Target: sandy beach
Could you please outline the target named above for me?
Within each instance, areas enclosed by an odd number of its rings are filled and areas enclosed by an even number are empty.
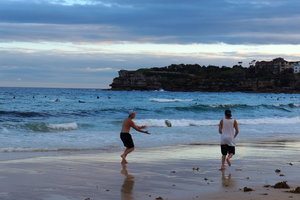
[[[300,194],[287,193],[288,189],[275,189],[264,185],[273,185],[280,181],[286,181],[293,189],[300,185],[299,178],[300,161],[298,156],[300,144],[295,142],[273,142],[253,145],[247,144],[241,144],[237,149],[237,154],[232,160],[233,166],[222,172],[218,171],[220,164],[219,158],[220,154],[218,145],[203,145],[199,144],[189,145],[180,145],[171,147],[139,149],[128,156],[128,165],[120,165],[120,152],[65,152],[58,154],[41,153],[38,157],[31,153],[22,153],[23,159],[19,153],[6,153],[6,160],[0,161],[0,199],[5,200],[79,200],[91,199],[108,200],[120,199],[124,200],[155,199],[172,199],[176,200],[185,199],[229,199],[300,199]],[[244,187],[253,188],[253,192],[243,192]],[[280,169],[279,174],[274,171]]]

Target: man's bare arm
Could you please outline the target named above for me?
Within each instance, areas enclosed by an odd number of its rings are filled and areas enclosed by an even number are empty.
[[[148,127],[144,125],[145,126],[136,126],[140,129],[144,129]]]
[[[220,120],[219,127],[219,133],[222,134],[222,132],[223,120]]]
[[[238,133],[239,133],[238,124],[236,120],[234,120],[234,123],[235,133],[234,137],[237,137]]]
[[[151,134],[147,131],[142,130],[142,128],[146,128],[146,126],[142,126],[140,127],[135,125],[135,124],[131,119],[130,125],[132,128],[139,132],[146,133],[147,134]]]

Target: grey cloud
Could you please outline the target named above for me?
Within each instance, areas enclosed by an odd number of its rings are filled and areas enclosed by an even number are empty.
[[[167,66],[173,63],[176,64],[185,63],[205,65],[209,64],[222,66],[223,65],[231,66],[235,64],[239,61],[243,61],[246,67],[251,60],[256,59],[260,60],[265,59],[272,59],[276,57],[283,57],[289,60],[298,60],[297,56],[277,54],[265,54],[260,52],[246,53],[233,52],[213,53],[201,53],[194,55],[184,54],[186,55],[159,55],[159,56],[148,54],[105,54],[101,53],[87,54],[65,54],[61,52],[50,51],[30,53],[25,53],[13,51],[0,51],[0,86],[15,86],[66,87],[85,87],[108,88],[114,77],[117,77],[117,71],[121,69],[134,70],[139,68],[158,67]]]
[[[0,42],[13,41],[31,41],[35,42],[42,41],[72,42],[80,42],[103,41],[109,41],[124,40],[129,37],[122,36],[127,30],[122,30],[118,27],[99,25],[82,24],[76,25],[66,24],[68,25],[56,24],[38,24],[16,23],[0,23]]]
[[[145,41],[165,43],[211,43],[215,42],[236,43],[284,43],[299,44],[300,40],[292,41],[287,37],[276,38],[265,35],[275,33],[280,34],[288,33],[299,34],[300,28],[298,22],[299,16],[300,2],[295,0],[284,1],[280,0],[266,0],[262,1],[252,0],[219,0],[203,1],[189,0],[185,1],[173,0],[101,0],[88,0],[89,4],[81,4],[67,5],[56,2],[38,0],[40,1],[0,1],[0,38],[4,41],[22,40],[63,41],[77,42],[92,41]],[[260,40],[255,40],[251,37],[245,37],[246,32],[263,33]],[[244,35],[244,37],[231,38],[232,35]]]

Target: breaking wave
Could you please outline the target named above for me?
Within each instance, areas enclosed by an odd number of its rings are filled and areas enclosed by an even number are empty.
[[[180,102],[190,102],[194,100],[192,99],[166,99],[152,98],[153,99],[149,99],[149,101],[163,103]]]
[[[52,148],[54,149],[48,148],[0,148],[0,152],[8,153],[13,152],[55,152],[72,151],[94,151],[92,150],[101,151],[101,150],[104,151],[112,148],[105,149],[107,148]]]
[[[32,117],[47,117],[52,115],[45,113],[33,112],[29,112],[13,111],[0,111],[0,117],[8,117],[6,116],[15,117],[29,117],[27,118]]]
[[[300,108],[300,104],[295,104],[291,103],[289,104],[281,104],[271,105],[265,104],[257,105],[237,104],[213,104],[209,105],[205,104],[196,104],[189,106],[183,106],[171,107],[167,107],[167,109],[174,109],[180,111],[195,111],[193,112],[202,111],[216,111],[228,109],[261,109],[259,108],[266,109],[273,109],[282,110],[287,112],[291,112],[290,108]]]
[[[35,122],[31,123],[28,123],[24,124],[22,128],[28,129],[35,132],[48,132],[65,131],[69,131],[78,129],[78,124],[74,122],[70,123],[53,124],[49,123],[41,122]]]
[[[239,119],[237,123],[247,125],[266,124],[296,124],[300,123],[300,117],[293,117],[291,118],[267,118],[247,119]],[[182,119],[168,119],[167,121],[171,123],[171,126],[176,127],[201,126],[215,126],[219,124],[219,120],[202,120]],[[167,127],[167,124],[165,119],[145,119],[141,120],[135,120],[138,125],[146,125],[150,127]]]

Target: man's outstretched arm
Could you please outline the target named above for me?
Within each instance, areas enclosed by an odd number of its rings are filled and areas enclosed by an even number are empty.
[[[145,133],[148,134],[152,134],[147,131],[141,130],[147,127],[146,126],[142,126],[140,127],[135,125],[135,124],[132,120],[130,124],[132,128],[139,132]]]

